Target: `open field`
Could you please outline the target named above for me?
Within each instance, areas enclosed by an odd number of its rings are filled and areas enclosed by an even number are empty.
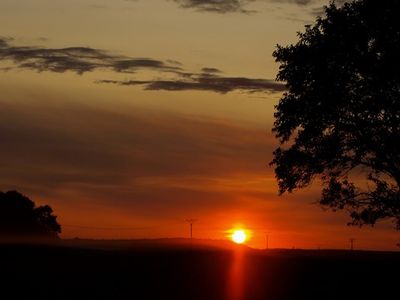
[[[312,250],[272,250],[264,251],[251,249],[222,242],[196,241],[192,244],[186,240],[124,241],[97,241],[69,240],[50,245],[2,244],[0,248],[1,288],[1,299],[225,299],[229,300],[270,299],[397,299],[399,283],[398,271],[400,266],[400,253],[380,252]]]

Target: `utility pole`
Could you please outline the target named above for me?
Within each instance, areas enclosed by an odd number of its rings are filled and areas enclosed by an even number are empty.
[[[267,232],[266,237],[266,249],[269,249],[269,236]]]
[[[193,223],[197,221],[196,219],[186,219],[185,221],[190,224],[190,238],[192,241],[193,237]]]
[[[357,239],[351,238],[349,239],[350,243],[350,250],[353,251],[354,249],[354,241]]]

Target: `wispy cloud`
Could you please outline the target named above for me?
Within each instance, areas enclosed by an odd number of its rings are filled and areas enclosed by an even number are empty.
[[[183,8],[191,8],[195,9],[199,11],[211,12],[220,13],[232,13],[230,12],[248,13],[252,11],[245,9],[245,7],[248,3],[255,1],[256,0],[173,0],[177,3]]]
[[[352,0],[263,0],[266,1],[280,3],[285,3],[294,4],[302,6],[307,6],[316,4],[320,5],[324,4],[328,4],[333,1],[335,4],[339,6],[345,4],[343,3],[348,2]],[[261,0],[257,0],[259,1]]]
[[[135,74],[140,70],[150,70],[159,72],[158,78],[153,80],[100,80],[99,83],[111,83],[121,85],[141,85],[147,90],[182,91],[192,90],[217,92],[222,94],[238,90],[251,93],[258,92],[280,92],[286,89],[283,85],[272,80],[255,78],[239,77],[229,77],[220,75],[222,71],[213,67],[205,67],[201,69],[201,73],[193,73],[184,69],[182,64],[175,60],[168,60],[164,61],[150,58],[133,58],[114,54],[104,50],[87,47],[50,48],[27,46],[13,46],[11,38],[0,38],[0,61],[12,61],[15,65],[3,69],[28,69],[40,72],[44,71],[62,73],[70,71],[80,74],[104,69],[117,73]],[[169,79],[171,73],[175,78]]]
[[[28,69],[35,70],[40,72],[47,71],[62,73],[68,71],[75,72],[81,74],[99,69],[110,69],[116,72],[133,73],[139,69],[149,69],[170,72],[174,72],[182,69],[175,63],[147,58],[132,58],[116,55],[103,50],[85,47],[50,48],[30,46],[15,46],[10,43],[12,39],[4,38],[0,38],[0,61],[9,60],[15,64],[15,68]]]
[[[303,6],[311,5],[321,0],[172,0],[179,4],[183,8],[188,8],[203,12],[211,12],[224,14],[227,13],[250,13],[255,11],[247,8],[248,4],[256,2],[268,2],[285,3],[294,4]]]
[[[201,69],[202,72],[207,73],[221,73],[222,71],[216,68],[209,67],[205,67]]]
[[[247,8],[250,3],[279,3],[277,4],[283,3],[296,5],[306,7],[317,5],[328,4],[330,1],[318,0],[172,0],[177,3],[178,3],[181,8],[185,8],[194,9],[201,12],[207,12],[224,14],[227,13],[245,13],[245,14],[257,12],[257,10]],[[348,0],[335,0],[336,5],[341,5]]]
[[[261,92],[267,93],[280,92],[285,91],[285,85],[272,80],[241,77],[224,77],[213,74],[201,73],[203,74],[192,75],[186,79],[164,80],[157,80],[159,79],[144,81],[146,80],[130,80],[126,81],[110,80],[100,80],[99,83],[109,83],[127,86],[132,85],[143,85],[146,90],[182,91],[194,90],[201,91],[210,91],[223,94],[234,91],[242,91],[250,93]]]
[[[328,4],[331,0],[165,0],[175,2],[181,8],[186,9],[190,9],[199,12],[214,13],[221,14],[236,13],[249,14],[258,12],[258,10],[252,7],[253,8],[248,7],[252,4],[262,3],[267,4],[267,3],[284,4],[290,4],[308,8],[317,5],[321,6]],[[337,4],[337,5],[341,5],[345,2],[350,0],[332,0]],[[131,2],[136,2],[139,0],[124,0]]]
[[[271,2],[284,3],[290,3],[292,4],[303,5],[303,6],[312,4],[318,1],[319,0],[270,0]]]

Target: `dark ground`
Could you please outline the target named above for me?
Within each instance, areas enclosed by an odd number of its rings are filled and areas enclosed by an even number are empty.
[[[50,245],[0,244],[0,299],[180,299],[219,299],[240,300],[267,299],[271,300],[288,299],[400,299],[400,253],[381,252],[310,250],[275,250],[261,251],[217,242],[195,241],[192,246],[185,240],[136,241],[93,241],[69,240]]]

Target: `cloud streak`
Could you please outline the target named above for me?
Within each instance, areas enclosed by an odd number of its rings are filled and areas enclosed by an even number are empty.
[[[296,5],[301,6],[310,6],[324,1],[318,0],[172,0],[175,2],[182,8],[187,9],[194,9],[200,12],[207,12],[223,14],[230,13],[242,13],[247,14],[257,12],[256,10],[251,10],[246,8],[246,6],[252,3],[268,2],[273,3],[284,3]],[[340,5],[347,0],[336,0],[335,2]]]
[[[10,39],[0,38],[0,61],[8,60],[13,62],[16,68],[34,70],[40,72],[47,71],[61,73],[71,71],[80,74],[94,71],[100,69],[107,69],[122,73],[133,73],[140,69],[148,69],[166,72],[176,72],[181,70],[177,63],[166,61],[167,62],[148,58],[130,58],[109,53],[108,51],[86,47],[49,48],[28,46],[14,46],[10,44]]]
[[[177,3],[183,8],[188,8],[195,9],[199,11],[207,12],[222,13],[220,14],[236,12],[243,13],[247,13],[252,12],[244,8],[246,4],[247,4],[256,0],[173,0]]]
[[[188,91],[192,90],[199,91],[209,91],[224,94],[235,91],[242,91],[250,93],[261,92],[268,93],[281,92],[285,90],[285,86],[272,80],[241,77],[224,77],[211,74],[203,74],[191,76],[189,80],[178,79],[174,80],[157,80],[157,79],[148,81],[136,80],[121,81],[113,80],[101,80],[97,82],[102,83],[117,84],[119,85],[128,86],[143,85],[146,90],[181,91]]]
[[[250,93],[261,92],[281,92],[285,90],[285,86],[273,80],[242,77],[227,77],[221,75],[222,71],[213,67],[205,67],[201,69],[201,73],[192,73],[185,70],[180,62],[173,60],[164,61],[150,58],[132,58],[113,54],[104,50],[87,47],[50,48],[27,46],[13,46],[10,39],[0,37],[0,61],[11,61],[14,65],[3,70],[16,69],[27,69],[42,72],[46,71],[50,72],[63,73],[69,71],[82,74],[99,70],[107,70],[117,73],[134,74],[141,70],[158,71],[161,75],[161,79],[147,80],[99,80],[98,83],[106,83],[127,86],[143,86],[145,90],[162,91],[188,91],[192,90],[217,92],[223,94],[235,91],[242,91]],[[162,77],[168,73],[174,75],[175,79],[166,79]]]
[[[314,3],[319,0],[272,0],[272,2],[281,3],[286,3],[299,5],[304,6],[310,5]]]
[[[251,3],[258,2],[263,2],[260,0],[172,0],[175,2],[182,8],[189,9],[194,9],[201,12],[210,12],[223,14],[230,13],[243,13],[248,14],[256,11],[247,9],[246,6]],[[286,3],[299,5],[302,6],[307,6],[313,4],[319,0],[264,0],[264,2]]]

